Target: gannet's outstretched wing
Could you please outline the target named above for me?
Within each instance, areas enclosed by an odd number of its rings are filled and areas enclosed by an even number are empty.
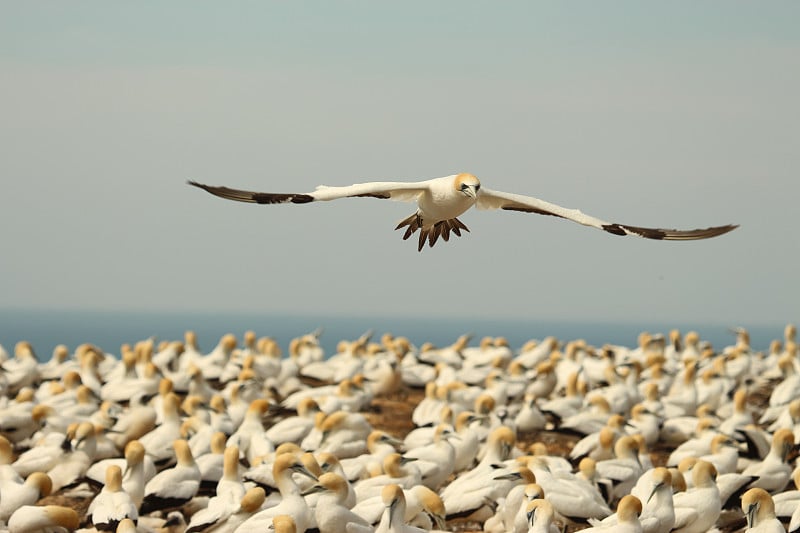
[[[650,239],[665,240],[693,240],[709,238],[724,234],[738,227],[738,225],[729,225],[713,227],[702,229],[682,230],[641,227],[604,221],[586,214],[576,209],[570,209],[533,197],[481,188],[477,200],[477,208],[482,209],[499,209],[534,213],[554,216],[570,220],[580,224],[597,228],[616,235],[636,235]]]
[[[368,197],[406,201],[413,201],[428,188],[428,182],[371,182],[339,187],[319,186],[313,192],[305,193],[272,193],[241,190],[220,186],[211,186],[189,181],[189,184],[203,189],[212,194],[226,199],[249,203],[268,204],[294,203],[298,204],[352,197]]]

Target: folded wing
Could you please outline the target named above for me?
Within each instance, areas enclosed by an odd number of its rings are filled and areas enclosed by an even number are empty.
[[[616,235],[636,235],[650,239],[665,240],[694,240],[714,237],[730,232],[739,225],[729,225],[689,230],[650,228],[607,222],[583,213],[576,209],[570,209],[533,197],[490,190],[483,187],[478,194],[477,208],[482,209],[499,209],[532,213],[554,216],[576,222],[580,224],[597,228]]]
[[[352,197],[367,197],[405,201],[414,201],[427,189],[427,182],[406,183],[400,182],[372,182],[340,187],[319,186],[313,192],[305,193],[273,193],[242,190],[221,186],[211,186],[189,181],[189,184],[205,190],[214,195],[231,200],[250,203],[265,204],[272,204],[293,203],[298,204]]]

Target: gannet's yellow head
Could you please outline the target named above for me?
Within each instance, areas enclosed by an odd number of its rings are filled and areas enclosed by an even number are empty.
[[[619,501],[617,513],[620,522],[631,522],[637,520],[643,508],[640,500],[636,497],[632,495],[626,495]]]
[[[757,523],[766,521],[775,518],[774,501],[768,492],[760,488],[752,488],[743,494],[741,498],[741,507],[746,516],[748,528],[755,528]]]
[[[400,486],[396,484],[386,484],[381,491],[381,497],[383,502],[386,507],[394,507],[399,502],[405,503],[405,496]]]
[[[481,185],[477,177],[473,175],[465,173],[462,173],[457,175],[454,181],[454,185],[455,189],[465,195],[474,199],[477,199],[477,195]]]

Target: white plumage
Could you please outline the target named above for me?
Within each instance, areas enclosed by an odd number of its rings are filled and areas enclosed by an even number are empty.
[[[600,229],[616,235],[636,235],[657,240],[691,240],[708,238],[721,235],[735,229],[737,225],[730,225],[692,230],[674,230],[640,227],[608,222],[585,214],[578,210],[565,208],[534,197],[489,190],[481,187],[480,180],[471,174],[461,173],[419,182],[372,182],[340,187],[318,186],[315,191],[308,193],[264,193],[205,185],[192,181],[188,183],[217,196],[236,201],[263,204],[293,203],[298,204],[352,197],[367,197],[417,202],[417,211],[399,223],[396,229],[407,228],[402,238],[407,239],[419,229],[418,251],[423,249],[426,239],[431,248],[441,236],[446,242],[452,233],[460,237],[461,230],[470,231],[457,217],[475,205],[480,209],[499,209],[555,216]]]

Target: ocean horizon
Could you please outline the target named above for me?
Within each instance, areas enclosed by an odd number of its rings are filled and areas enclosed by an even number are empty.
[[[640,331],[666,334],[675,327],[683,333],[695,330],[718,351],[736,342],[729,325],[653,321],[604,323],[587,321],[457,318],[428,317],[424,318],[377,316],[370,317],[233,312],[121,311],[16,310],[0,310],[0,344],[12,355],[15,343],[24,340],[31,342],[39,360],[49,360],[56,345],[63,344],[72,350],[81,343],[91,343],[116,356],[123,343],[132,343],[149,338],[157,340],[183,340],[185,330],[195,330],[201,351],[209,352],[223,334],[233,333],[241,340],[244,331],[253,330],[259,336],[270,336],[277,341],[285,353],[292,338],[320,329],[320,341],[328,356],[335,353],[336,344],[343,339],[352,340],[371,330],[376,340],[385,332],[407,337],[416,346],[429,341],[438,346],[446,346],[465,333],[473,334],[470,345],[477,345],[483,336],[505,336],[513,349],[518,349],[528,340],[553,336],[563,341],[582,339],[595,346],[606,344],[635,346]],[[767,350],[772,339],[782,339],[785,324],[747,326],[754,350]]]

